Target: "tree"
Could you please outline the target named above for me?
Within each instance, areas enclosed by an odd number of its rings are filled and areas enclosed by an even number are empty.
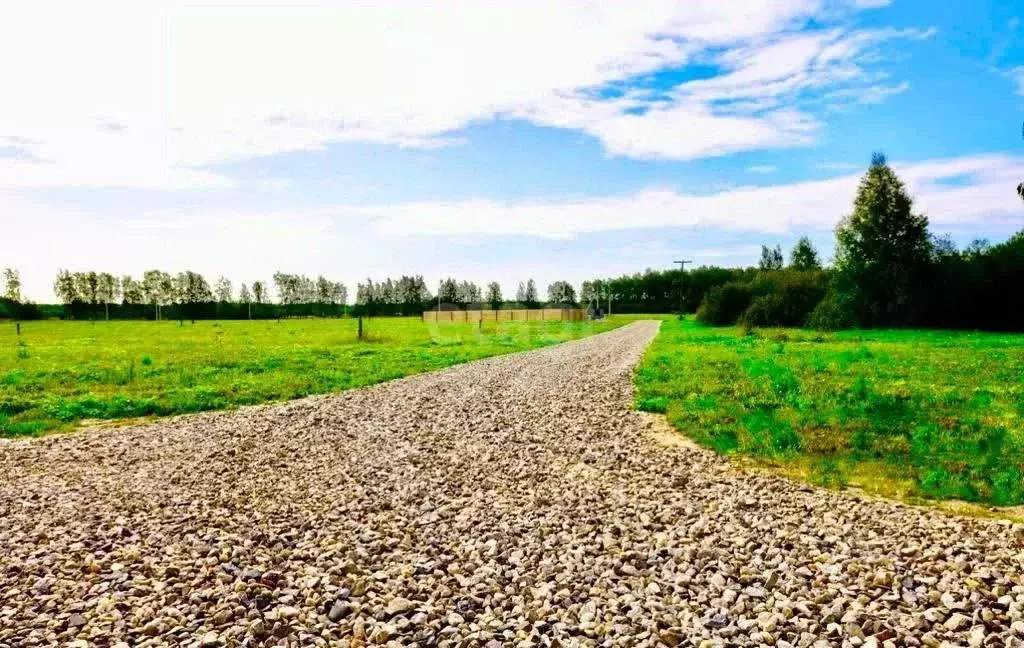
[[[467,281],[460,281],[456,290],[456,302],[463,306],[480,302],[481,300],[481,293],[480,289],[475,283]]]
[[[485,300],[490,304],[491,308],[495,310],[499,309],[503,302],[501,288],[498,282],[491,282],[487,285]]]
[[[197,304],[213,302],[213,295],[209,285],[204,277],[198,273],[188,270],[178,274],[174,282],[176,300],[185,306],[185,311],[194,322],[198,311]]]
[[[97,273],[93,271],[87,272],[77,272],[73,274],[76,290],[82,302],[95,305],[100,303],[99,294],[99,278]]]
[[[761,258],[759,264],[759,269],[765,271],[780,270],[783,268],[784,262],[781,246],[777,245],[773,248],[761,245]]]
[[[516,293],[516,301],[520,303],[525,303],[527,299],[526,288],[524,282],[519,282]]]
[[[808,237],[802,236],[793,247],[790,257],[790,268],[794,270],[803,271],[818,269],[821,267],[818,253]]]
[[[439,287],[439,301],[443,303],[454,304],[458,302],[458,284],[454,278],[447,278],[442,281]]]
[[[547,302],[562,305],[575,303],[575,291],[571,284],[565,281],[556,281],[548,286],[548,293]]]
[[[333,284],[321,275],[317,277],[316,284],[316,299],[317,303],[326,304],[331,303],[332,300]]]
[[[125,275],[120,278],[122,301],[123,304],[140,304],[145,303],[141,284],[129,275]]]
[[[4,281],[4,286],[3,297],[13,302],[20,303],[22,299],[21,290],[21,284],[20,275],[18,271],[12,268],[6,268],[3,275]]]
[[[222,275],[216,282],[214,293],[217,301],[227,303],[231,302],[233,298],[233,289],[231,281]]]
[[[527,281],[525,292],[525,302],[528,308],[535,308],[538,303],[538,295],[536,285],[532,278]]]
[[[159,320],[161,307],[172,302],[175,296],[174,285],[171,277],[168,273],[158,270],[148,270],[144,272],[142,283],[142,293],[145,303],[153,305],[155,314],[155,318]]]
[[[105,314],[105,319],[109,320],[109,305],[116,300],[119,295],[121,289],[117,278],[109,273],[104,272],[96,275],[96,295],[98,300],[104,304]]]
[[[837,290],[849,296],[856,316],[863,326],[914,324],[924,307],[919,296],[927,293],[927,279],[932,251],[927,217],[913,213],[912,199],[882,154],[876,153],[866,174],[860,181],[852,213],[843,218],[836,230],[837,242],[836,252]]]
[[[253,297],[248,287],[245,283],[242,283],[240,288],[239,295],[239,302],[242,303],[248,304],[253,301]]]
[[[77,287],[74,276],[66,269],[59,270],[53,286],[54,292],[64,305],[70,305],[81,300],[77,291]]]
[[[347,304],[348,295],[347,288],[342,282],[334,282],[331,287],[331,296],[330,298],[332,304],[343,305]]]
[[[266,290],[264,282],[258,280],[253,282],[252,289],[253,301],[257,304],[263,304],[266,296]]]

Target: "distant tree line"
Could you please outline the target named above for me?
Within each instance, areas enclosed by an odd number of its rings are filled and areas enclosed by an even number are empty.
[[[482,287],[474,282],[448,277],[440,281],[436,295],[432,294],[421,275],[409,276],[403,275],[397,279],[387,278],[383,281],[368,280],[357,284],[354,313],[372,315],[417,315],[426,310],[506,309],[510,308],[569,307],[578,306],[574,288],[566,281],[556,281],[548,286],[547,303],[540,300],[534,279],[519,282],[514,300],[505,300],[499,283],[493,281]]]
[[[95,271],[75,272],[60,270],[52,286],[61,304],[56,314],[53,306],[41,306],[40,317],[58,316],[75,319],[262,319],[302,316],[339,316],[344,314],[348,291],[342,283],[331,281],[321,276],[314,280],[306,276],[275,272],[273,278],[279,299],[277,304],[270,302],[266,283],[261,280],[241,284],[236,295],[232,282],[222,275],[211,285],[202,274],[189,270],[173,275],[163,270],[146,270],[140,278]]]
[[[211,284],[202,274],[189,270],[173,274],[160,270],[146,270],[140,278],[103,272],[59,270],[52,287],[61,304],[29,304],[22,299],[20,278],[16,270],[6,269],[0,284],[0,318],[33,319],[58,317],[72,319],[262,319],[285,317],[358,315],[380,316],[415,315],[430,309],[535,308],[545,305],[555,307],[577,305],[575,291],[568,281],[556,281],[548,285],[548,303],[540,302],[535,281],[531,279],[519,283],[515,301],[505,301],[498,282],[490,282],[483,288],[473,282],[448,277],[440,283],[438,296],[433,296],[421,274],[356,284],[355,306],[348,306],[348,290],[344,284],[320,276],[315,279],[304,275],[275,272],[272,277],[278,301],[271,303],[267,284],[260,280],[240,284],[237,294],[231,281],[222,275]]]

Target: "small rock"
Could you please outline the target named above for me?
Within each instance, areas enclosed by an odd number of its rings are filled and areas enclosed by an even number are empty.
[[[348,615],[348,614],[351,609],[351,604],[346,601],[336,601],[328,613],[328,618],[333,622],[337,622],[341,619]]]
[[[960,613],[955,613],[947,619],[943,625],[947,629],[953,631],[959,631],[964,630],[969,627],[971,622],[970,618]]]
[[[387,609],[388,614],[393,615],[401,614],[415,608],[417,604],[407,599],[401,597],[397,597],[388,602]]]

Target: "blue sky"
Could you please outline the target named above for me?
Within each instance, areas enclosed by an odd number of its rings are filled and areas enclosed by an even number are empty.
[[[875,150],[886,152],[937,231],[965,243],[978,236],[998,240],[1024,226],[1024,209],[1013,189],[1024,177],[1024,29],[1010,2],[929,3],[906,0],[788,0],[692,2],[312,2],[296,8],[230,0],[210,6],[193,2],[8,3],[0,9],[0,214],[0,266],[18,267],[30,298],[52,300],[50,285],[58,268],[137,274],[148,268],[189,269],[248,283],[279,270],[331,276],[347,283],[405,273],[500,281],[507,293],[528,276],[542,284],[672,266],[672,259],[691,258],[699,264],[744,265],[756,262],[760,243],[788,245],[805,233],[830,255],[833,225],[849,210],[857,180]]]

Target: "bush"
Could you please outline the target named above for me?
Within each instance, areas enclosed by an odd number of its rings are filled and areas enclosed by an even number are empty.
[[[751,284],[734,281],[711,289],[706,294],[697,311],[697,320],[705,324],[718,325],[726,325],[736,323],[741,315],[750,305],[753,295]]]
[[[806,323],[808,327],[821,331],[832,331],[854,327],[857,323],[851,301],[838,294],[830,293],[815,306],[808,316]]]

